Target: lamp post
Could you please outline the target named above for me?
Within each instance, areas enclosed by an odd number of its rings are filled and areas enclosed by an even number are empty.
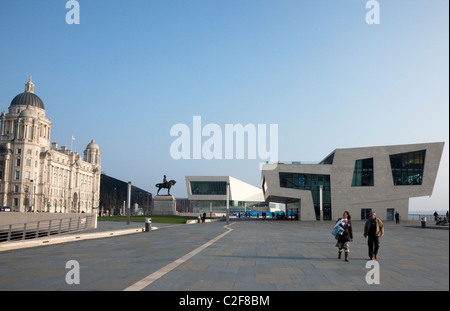
[[[127,200],[127,225],[131,224],[130,223],[131,204],[131,182],[128,182]]]
[[[320,200],[320,220],[323,224],[323,185],[321,185],[319,186]]]
[[[226,198],[227,196],[226,201],[227,199],[226,204],[226,209],[227,207],[226,214],[226,221],[228,226],[229,224],[229,185],[230,187],[229,182],[227,182],[227,186],[226,191],[227,193]]]
[[[149,210],[150,210],[149,206],[150,196],[152,194],[148,193],[147,194],[147,202],[146,215],[149,215]]]
[[[33,184],[33,180],[30,180],[30,187],[29,194],[30,192],[29,203],[29,208],[30,212],[35,212],[37,211],[33,210],[33,192],[34,188]]]
[[[113,214],[119,213],[120,215],[120,207],[117,207],[117,190],[115,187],[113,190]],[[111,205],[110,203],[109,210],[111,211]],[[117,211],[116,212],[116,207],[119,210]],[[111,212],[109,213],[111,214]]]

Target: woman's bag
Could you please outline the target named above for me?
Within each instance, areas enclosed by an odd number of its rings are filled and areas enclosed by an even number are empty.
[[[332,235],[336,237],[338,235],[342,235],[344,230],[344,228],[339,225],[337,226],[335,226],[332,232]]]

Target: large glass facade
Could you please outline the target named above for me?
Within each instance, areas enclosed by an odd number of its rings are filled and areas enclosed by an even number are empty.
[[[191,194],[194,195],[226,195],[226,190],[227,182],[225,181],[192,181],[190,182],[191,190]]]
[[[369,158],[367,159],[363,159],[355,161],[354,173],[353,174],[352,186],[374,186],[373,162],[373,158]]]
[[[390,155],[390,160],[394,185],[398,186],[401,185],[421,185],[422,183],[423,172],[425,161],[426,150],[422,150],[418,151]]]
[[[285,188],[290,188],[302,190],[309,190],[311,191],[317,220],[320,220],[320,186],[323,186],[323,215],[325,220],[331,220],[331,198],[330,179],[330,175],[311,174],[293,173],[287,173],[279,172],[280,183],[280,187]]]
[[[200,212],[226,212],[227,210],[226,193],[227,189],[227,181],[190,181],[191,195],[203,195],[207,196],[212,195],[221,195],[224,199],[220,200],[210,199],[205,199],[195,200],[194,207],[198,208]],[[229,207],[230,211],[251,211],[255,208],[258,210],[268,206],[266,202],[241,201],[233,200],[229,200]]]

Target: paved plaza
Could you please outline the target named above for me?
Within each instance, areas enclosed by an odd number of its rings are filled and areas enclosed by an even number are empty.
[[[385,235],[382,239],[379,255],[379,284],[367,284],[366,275],[373,273],[374,266],[366,267],[368,260],[367,243],[362,233],[364,221],[353,221],[354,241],[351,245],[350,262],[337,259],[337,250],[332,232],[333,222],[306,222],[271,220],[233,220],[228,227],[222,222],[186,225],[153,224],[160,229],[149,232],[138,231],[131,234],[0,252],[0,290],[57,290],[70,291],[87,290],[114,291],[131,290],[154,291],[323,291],[338,290],[361,291],[422,291],[449,290],[449,228],[436,229],[431,223],[426,229],[420,228],[420,222],[412,221],[400,223],[385,222]],[[127,228],[140,228],[143,224],[132,223],[128,225],[122,223],[100,222],[97,231],[117,230]],[[79,284],[68,284],[65,277],[73,271],[65,265],[72,260],[79,263]]]

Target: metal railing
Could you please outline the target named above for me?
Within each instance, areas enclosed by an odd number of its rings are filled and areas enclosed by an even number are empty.
[[[408,216],[408,220],[416,220],[428,222],[428,223],[433,224],[440,225],[449,226],[449,222],[448,221],[447,216],[443,215],[437,217],[437,219],[434,215],[428,214],[409,214]]]
[[[426,217],[427,220],[434,220],[434,216],[430,214],[408,214],[408,220],[422,220],[422,218]]]
[[[81,216],[66,218],[36,221],[18,224],[0,225],[0,243],[21,240],[26,240],[55,235],[63,234],[85,230],[94,227],[96,215],[88,215],[84,216]]]
[[[431,214],[408,214],[408,220],[422,220],[422,218],[426,217],[426,220],[429,221],[435,221],[435,216]],[[442,218],[446,215],[439,215],[437,216]]]

